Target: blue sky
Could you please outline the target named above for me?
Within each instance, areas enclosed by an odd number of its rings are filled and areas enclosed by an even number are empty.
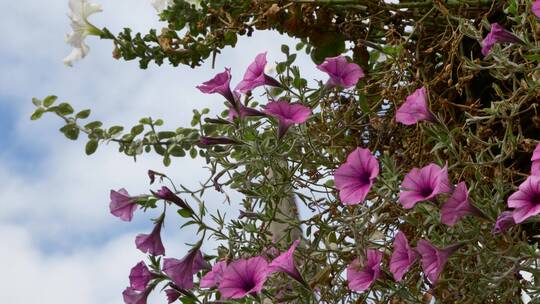
[[[147,70],[139,70],[137,62],[118,61],[111,58],[112,43],[91,37],[86,41],[92,49],[87,57],[70,69],[61,62],[71,49],[64,42],[64,36],[69,30],[67,0],[36,1],[32,0],[0,2],[1,35],[4,39],[0,47],[0,166],[0,238],[6,246],[0,253],[0,268],[7,271],[0,280],[0,286],[9,292],[0,292],[0,303],[18,304],[35,303],[45,304],[90,303],[111,304],[122,303],[121,292],[127,286],[129,269],[144,257],[134,246],[135,234],[150,232],[152,214],[137,213],[132,223],[124,223],[108,214],[109,190],[124,187],[133,194],[148,193],[149,188],[146,171],[150,169],[165,172],[178,183],[192,186],[207,175],[201,160],[175,159],[171,167],[163,168],[160,158],[147,154],[135,161],[117,153],[114,145],[102,146],[91,158],[84,155],[84,141],[69,141],[58,132],[61,122],[51,115],[33,123],[28,119],[33,110],[30,98],[56,94],[60,101],[68,101],[77,109],[92,108],[92,116],[108,125],[116,124],[133,125],[143,116],[162,117],[171,128],[189,125],[193,108],[210,107],[215,114],[221,112],[223,104],[219,97],[202,94],[194,87],[227,67],[233,67],[233,84],[240,79],[246,67],[259,52],[268,51],[269,63],[281,59],[280,44],[293,43],[291,39],[274,33],[258,33],[250,40],[241,39],[235,49],[227,49],[218,58],[215,71],[207,64],[195,70],[185,67],[152,66]],[[162,26],[149,0],[96,0],[103,6],[104,12],[91,17],[91,21],[99,27],[106,26],[114,33],[127,26],[142,32]],[[185,254],[184,242],[194,241],[193,231],[176,229],[178,222],[168,221],[163,235],[169,256],[180,257]],[[223,208],[221,195],[212,192],[206,199],[210,208]],[[315,69],[307,56],[299,56],[299,64]],[[156,294],[149,303],[163,303],[163,295]],[[237,207],[229,207],[229,213],[234,216]],[[208,243],[205,250],[211,250],[215,244]],[[319,72],[312,77],[325,78]]]

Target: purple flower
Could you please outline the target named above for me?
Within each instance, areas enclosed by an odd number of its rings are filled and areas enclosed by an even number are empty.
[[[336,86],[344,88],[348,88],[356,85],[359,79],[364,77],[364,73],[361,67],[354,63],[349,63],[346,57],[340,55],[340,56],[330,58],[326,58],[324,62],[317,66],[318,69],[328,74],[330,78],[328,81],[328,86]]]
[[[242,298],[248,295],[257,293],[261,291],[268,276],[268,263],[263,257],[254,257],[249,259],[240,259],[233,262],[228,266],[224,272],[219,285],[218,288],[223,298],[228,299],[235,299]]]
[[[513,217],[512,211],[503,211],[498,217],[494,226],[492,230],[492,234],[499,234],[504,232],[508,230],[508,229],[516,224]]]
[[[433,163],[420,169],[414,168],[406,175],[401,186],[402,190],[399,196],[399,202],[402,204],[404,208],[409,209],[414,207],[416,203],[433,199],[439,194],[443,193],[447,193],[451,191],[451,187],[448,180],[447,164],[443,168]]]
[[[234,144],[238,144],[239,142],[233,139],[226,137],[213,137],[201,136],[199,140],[199,144],[203,146],[224,145]]]
[[[458,249],[461,247],[461,244],[454,245],[447,247],[443,249],[440,249],[431,244],[429,241],[421,239],[418,242],[416,250],[421,255],[422,268],[425,275],[428,278],[432,284],[436,283],[450,255],[454,253]]]
[[[344,204],[353,205],[363,203],[375,180],[379,173],[379,164],[377,160],[368,149],[357,148],[347,156],[347,161],[338,168],[334,175],[335,184],[339,191],[340,199]]]
[[[238,106],[239,110],[235,109],[235,108],[230,106],[229,109],[228,119],[232,122],[233,120],[237,118],[242,119],[249,116],[265,116],[265,114],[255,109],[248,107],[244,106],[242,103],[238,103]]]
[[[130,285],[131,288],[138,291],[144,291],[147,286],[149,281],[156,277],[153,273],[151,273],[145,263],[141,261],[132,268],[129,275]]]
[[[230,88],[230,84],[231,78],[230,68],[225,68],[224,72],[216,74],[211,80],[205,82],[197,87],[201,92],[208,94],[218,93],[225,97],[232,105],[236,104],[236,101]]]
[[[410,246],[406,237],[404,233],[399,230],[394,239],[393,247],[394,249],[391,257],[390,264],[390,270],[393,275],[395,281],[400,282],[404,275],[414,263],[417,259],[418,255]]]
[[[359,258],[357,258],[351,262],[347,268],[347,276],[348,286],[350,290],[357,291],[361,292],[367,290],[371,286],[373,282],[379,278],[381,274],[380,265],[382,258],[382,252],[372,249],[367,249],[367,261],[363,265],[363,269],[359,269],[362,265]]]
[[[421,87],[407,97],[405,101],[396,112],[396,121],[406,125],[412,125],[417,123],[420,121],[435,121],[435,118],[428,108],[427,99],[427,91],[425,87]]]
[[[181,293],[175,289],[171,288],[167,288],[169,289],[165,289],[166,297],[167,295],[168,304],[173,303],[178,300],[178,299],[181,295]]]
[[[299,282],[303,283],[304,281],[302,277],[295,264],[294,257],[294,252],[299,244],[301,240],[296,240],[287,251],[283,253],[277,257],[269,264],[268,268],[269,274],[277,272],[283,272]]]
[[[540,0],[537,0],[533,2],[531,8],[532,11],[537,18],[540,18]]]
[[[532,164],[531,165],[531,175],[540,175],[540,144],[539,142],[536,146],[532,156],[531,159]],[[540,3],[540,0],[537,2]]]
[[[162,188],[156,192],[152,192],[154,196],[160,199],[165,200],[171,202],[175,204],[182,209],[191,210],[191,209],[184,200],[183,200],[179,197],[167,187],[166,186],[162,186]]]
[[[236,86],[235,90],[241,93],[245,93],[252,90],[257,87],[264,85],[279,87],[282,85],[279,82],[270,76],[266,75],[264,71],[267,61],[266,56],[266,52],[257,55],[253,63],[251,63],[245,73],[242,81]]]
[[[165,255],[165,250],[161,240],[160,231],[161,233],[161,228],[163,221],[162,217],[160,220],[158,220],[150,234],[141,234],[137,235],[135,241],[136,247],[144,253],[148,253],[155,256],[161,255]]]
[[[441,209],[441,222],[446,225],[451,226],[455,225],[463,216],[470,215],[474,215],[482,217],[483,213],[479,209],[474,206],[470,204],[468,197],[468,191],[465,182],[460,182],[456,187],[451,196],[444,204]]]
[[[227,265],[226,261],[219,261],[211,267],[213,268],[201,278],[200,285],[201,288],[210,288],[218,286],[221,281],[224,272],[227,267]]]
[[[291,125],[304,123],[312,114],[311,109],[301,104],[292,104],[286,101],[274,101],[267,104],[263,112],[278,119],[278,127],[279,139],[283,136]]]
[[[200,271],[202,269],[207,267],[207,262],[203,258],[202,253],[197,249],[190,251],[185,257],[180,260],[173,258],[165,258],[163,264],[163,272],[169,276],[172,280],[175,285],[182,289],[190,289],[194,287],[193,279],[193,275]]]
[[[134,213],[137,208],[137,204],[136,203],[137,197],[131,197],[126,189],[122,188],[117,191],[111,190],[110,193],[110,204],[109,206],[111,214],[117,217],[124,221],[131,221]]]
[[[147,302],[148,295],[150,294],[151,290],[152,289],[148,288],[143,291],[138,291],[130,287],[128,287],[122,292],[124,303],[127,304],[146,304]]]
[[[509,208],[516,208],[513,212],[513,218],[516,223],[520,223],[532,216],[534,216],[540,213],[540,176],[531,175],[519,186],[518,190],[510,196],[507,203]]]
[[[482,42],[482,49],[481,51],[484,56],[487,56],[494,45],[498,43],[519,43],[523,44],[522,40],[520,39],[511,32],[505,29],[497,23],[492,23],[490,33],[486,36]]]

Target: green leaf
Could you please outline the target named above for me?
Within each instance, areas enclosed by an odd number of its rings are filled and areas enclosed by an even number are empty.
[[[89,123],[84,126],[85,129],[93,130],[98,128],[102,126],[102,122],[98,121],[94,121]]]
[[[120,126],[112,126],[114,127],[110,127],[108,131],[109,135],[114,135],[123,131],[124,127]]]
[[[131,135],[135,136],[143,132],[144,130],[144,126],[142,125],[137,125],[133,127],[132,127],[131,131]]]
[[[58,97],[54,95],[49,95],[51,96],[47,96],[43,101],[43,105],[46,107],[49,107],[56,101]]]
[[[176,136],[176,134],[175,132],[167,131],[161,131],[163,132],[158,132],[158,138],[161,139],[171,138]]]
[[[69,115],[73,113],[74,111],[74,110],[70,104],[66,103],[63,103],[59,104],[55,112],[61,115]],[[45,105],[45,100],[44,103]]]
[[[179,215],[185,218],[190,218],[192,216],[192,212],[190,210],[186,209],[180,209],[177,211]]]
[[[42,105],[42,101],[39,99],[34,97],[33,99],[32,97],[32,102],[36,107],[40,107]]]
[[[85,153],[88,155],[90,155],[94,153],[97,150],[98,146],[98,141],[94,139],[91,139],[91,140],[87,142],[85,149]]]
[[[289,50],[290,52],[288,45],[283,44],[282,46],[281,44],[281,52],[287,55],[289,55]]]
[[[168,167],[171,163],[171,159],[170,159],[169,155],[165,155],[163,159],[163,162],[164,166]]]
[[[81,111],[76,114],[76,118],[79,119],[84,119],[88,118],[91,112],[90,108],[85,110]]]
[[[68,139],[75,140],[78,138],[80,130],[78,129],[76,125],[72,124],[68,124],[61,128],[60,127],[60,132],[62,132]]]
[[[31,116],[31,120],[36,120],[42,117],[43,113],[45,113],[45,110],[43,108],[39,108],[37,109],[36,109],[34,113]]]

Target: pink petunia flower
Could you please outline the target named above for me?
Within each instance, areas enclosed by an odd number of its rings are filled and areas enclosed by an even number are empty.
[[[174,203],[174,204],[183,209],[190,210],[192,210],[191,209],[184,200],[183,200],[167,187],[166,186],[162,186],[162,188],[156,192],[152,192],[154,196],[160,199]]]
[[[532,4],[531,9],[534,14],[537,18],[540,18],[540,0],[535,0]]]
[[[283,253],[277,257],[269,264],[268,268],[269,274],[277,272],[281,272],[285,273],[291,277],[299,282],[303,283],[304,281],[302,277],[295,264],[294,257],[294,252],[299,244],[301,240],[296,240],[287,251]]]
[[[230,84],[231,78],[230,68],[225,68],[225,71],[217,74],[211,79],[196,87],[202,92],[208,94],[212,94],[217,93],[222,95],[228,101],[232,104],[236,104],[235,98],[230,88]]]
[[[242,298],[248,295],[255,294],[261,291],[268,276],[268,263],[263,257],[254,257],[249,259],[240,259],[233,262],[228,266],[224,272],[220,282],[218,288],[223,298],[228,299],[235,299]]]
[[[416,203],[423,201],[427,201],[435,198],[438,194],[451,192],[451,186],[448,180],[447,164],[443,168],[433,163],[420,169],[414,168],[406,175],[401,186],[402,190],[399,196],[399,201],[403,206],[404,208],[409,209],[414,207]]]
[[[531,159],[532,164],[531,165],[531,175],[540,175],[540,144],[539,142],[536,146],[532,156]],[[538,1],[540,4],[540,0]]]
[[[439,249],[428,241],[423,239],[418,241],[416,250],[420,254],[422,267],[424,274],[429,280],[432,284],[436,283],[447,262],[448,258],[457,250],[463,245],[459,244],[453,245],[443,249]]]
[[[473,215],[483,217],[483,213],[476,207],[470,204],[468,197],[468,191],[465,182],[460,182],[456,187],[451,196],[444,204],[441,209],[441,222],[446,225],[451,226],[455,225],[461,218],[467,215]]]
[[[324,62],[317,66],[318,69],[328,74],[330,78],[328,81],[328,86],[335,86],[345,88],[345,89],[356,85],[359,80],[365,76],[363,71],[361,67],[354,63],[349,63],[346,57],[341,55],[336,57],[326,58]]]
[[[167,288],[169,289],[165,289],[165,291],[167,298],[168,304],[170,304],[176,302],[181,295],[181,294],[178,290],[171,288]]]
[[[138,291],[130,287],[128,287],[122,292],[124,303],[127,304],[145,304],[147,303],[147,299],[151,291],[151,290],[152,289],[148,288],[143,291]]]
[[[163,217],[158,220],[150,234],[141,234],[137,235],[135,241],[136,247],[144,253],[148,253],[155,256],[161,255],[165,255],[165,249],[162,243],[160,234],[163,221]]]
[[[394,239],[393,247],[394,249],[391,257],[390,264],[390,270],[393,275],[395,281],[400,282],[404,275],[414,263],[417,259],[418,255],[410,246],[406,237],[404,233],[399,230]]]
[[[140,291],[144,291],[146,288],[150,280],[154,279],[156,276],[155,274],[151,273],[145,263],[142,261],[138,263],[131,269],[129,277],[130,283],[130,287],[135,290]]]
[[[532,216],[534,216],[540,213],[540,176],[531,175],[519,186],[518,190],[510,196],[507,203],[509,208],[516,208],[513,212],[513,218],[516,223],[520,223]]]
[[[357,291],[361,292],[367,290],[372,284],[375,281],[380,277],[381,273],[380,266],[383,254],[379,250],[369,249],[367,251],[367,258],[366,262],[362,264],[359,258],[357,258],[351,262],[347,268],[347,276],[348,286],[350,290]]]
[[[493,228],[492,229],[492,234],[499,234],[504,232],[508,230],[508,229],[516,224],[513,217],[512,211],[504,211],[499,215]]]
[[[283,137],[283,136],[291,125],[303,123],[308,120],[312,113],[311,109],[301,104],[290,103],[286,101],[274,101],[269,103],[265,106],[264,113],[271,116],[277,118],[278,122],[278,132],[279,138]]]
[[[186,256],[180,260],[173,258],[165,258],[163,264],[163,272],[169,276],[175,285],[182,289],[190,289],[194,287],[193,276],[195,274],[208,266],[207,262],[203,258],[201,251],[197,249],[193,249],[195,250],[190,250]]]
[[[368,193],[379,173],[379,164],[377,160],[368,149],[357,148],[347,156],[347,161],[338,168],[334,175],[335,184],[339,191],[340,199],[344,204],[353,205],[363,203]]]
[[[110,202],[109,206],[111,214],[119,218],[124,221],[131,221],[134,213],[137,208],[137,204],[136,203],[137,197],[130,196],[126,189],[122,188],[117,191],[111,190],[110,193]]]
[[[417,123],[420,121],[435,121],[435,118],[428,108],[427,99],[427,91],[425,87],[421,87],[407,97],[405,101],[396,112],[396,121],[406,125],[412,125]]]
[[[203,276],[200,281],[200,287],[203,288],[210,288],[218,286],[221,281],[224,272],[227,267],[227,265],[226,261],[219,261],[213,265],[211,271],[210,271]]]
[[[505,29],[497,23],[492,23],[490,33],[486,36],[482,42],[482,49],[481,51],[484,56],[487,56],[494,45],[498,43],[519,43],[523,44],[523,41],[516,36],[511,32]]]
[[[281,85],[278,81],[273,78],[265,73],[265,67],[267,63],[266,52],[257,55],[253,63],[251,63],[245,73],[242,81],[236,86],[235,90],[241,93],[245,93],[252,90],[257,87],[267,85],[276,87],[280,87]]]

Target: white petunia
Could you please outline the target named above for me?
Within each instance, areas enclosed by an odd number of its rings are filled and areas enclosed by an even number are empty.
[[[93,14],[102,11],[101,5],[92,3],[87,0],[70,0],[69,3],[70,12],[68,15],[71,21],[72,32],[66,35],[66,42],[72,46],[73,48],[72,52],[64,58],[64,63],[68,66],[72,66],[74,61],[80,60],[86,56],[89,51],[89,47],[83,42],[87,35],[100,35],[102,32],[88,21],[88,17]]]

